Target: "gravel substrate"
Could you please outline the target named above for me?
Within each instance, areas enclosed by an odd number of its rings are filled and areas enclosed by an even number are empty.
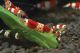
[[[67,16],[60,15],[63,16],[65,18],[64,21],[65,19],[64,23],[66,23],[68,28],[67,32],[66,33],[62,35],[60,43],[58,48],[54,49],[49,49],[43,48],[34,43],[31,42],[27,40],[22,40],[8,39],[4,38],[3,35],[0,35],[0,53],[80,53],[80,16],[79,16],[72,14],[71,16],[67,15]]]

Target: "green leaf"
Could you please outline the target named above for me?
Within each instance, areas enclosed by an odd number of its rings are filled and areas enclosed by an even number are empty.
[[[0,17],[12,30],[15,29],[23,34],[23,36],[27,39],[31,41],[33,41],[42,46],[48,48],[56,48],[58,45],[58,41],[56,39],[57,37],[52,33],[44,33],[37,31],[33,29],[31,29],[25,25],[21,20],[20,22],[20,18],[11,13],[7,10],[5,9],[1,6],[0,7]]]

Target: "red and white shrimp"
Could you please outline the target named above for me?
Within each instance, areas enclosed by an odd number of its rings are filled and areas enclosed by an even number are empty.
[[[34,29],[41,32],[49,32],[56,33],[56,31],[60,31],[62,34],[64,30],[65,32],[66,25],[64,24],[59,24],[55,26],[52,27],[54,28],[51,28],[47,25],[45,25],[41,23],[34,21],[30,19],[26,19],[25,17],[24,22],[25,20],[25,25],[29,27],[30,28]],[[59,35],[59,34],[58,33],[58,35]]]
[[[28,14],[26,13],[18,7],[13,4],[10,0],[5,0],[5,5],[6,9],[15,14],[16,15],[21,15],[23,17],[27,17],[28,19]]]
[[[43,10],[47,10],[54,7],[57,3],[57,0],[51,0],[47,1],[43,1],[33,6],[37,6],[35,7],[39,8]]]
[[[75,9],[80,9],[80,2],[72,2],[74,3],[69,3],[63,6],[65,7],[69,7]]]
[[[16,15],[19,15],[23,17],[24,18],[28,18],[28,13],[26,13],[19,8],[20,7],[16,7],[14,8],[10,8],[6,9],[8,10]]]
[[[59,24],[55,26],[52,27],[54,28],[51,28],[48,26],[38,22],[34,21],[30,19],[26,19],[26,24],[28,27],[41,32],[47,32],[47,33],[51,32],[55,34],[56,34],[56,35],[59,41],[61,36],[65,30],[66,26],[65,24]],[[60,31],[63,29],[64,29],[64,31]],[[58,29],[58,30],[57,31],[57,29]],[[55,31],[55,32],[54,33],[54,31]]]

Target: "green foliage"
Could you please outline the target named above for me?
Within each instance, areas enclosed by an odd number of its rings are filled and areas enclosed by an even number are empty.
[[[45,33],[39,32],[35,30],[31,29],[26,26],[25,25],[24,23],[20,21],[20,18],[19,18],[13,14],[9,12],[9,11],[5,9],[1,6],[0,7],[0,17],[12,30],[16,30],[23,34],[24,37],[29,40],[33,41],[42,46],[48,48],[56,48],[58,46],[58,42],[56,38],[57,38],[55,34],[51,33]]]

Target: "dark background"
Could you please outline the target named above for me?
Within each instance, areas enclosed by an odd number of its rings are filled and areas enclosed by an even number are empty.
[[[16,4],[20,2],[22,3],[29,4],[35,4],[41,1],[46,1],[44,0],[11,0],[12,2],[16,2]],[[59,5],[62,5],[69,2],[74,2],[78,0],[57,0]],[[4,2],[4,0],[0,0],[0,4],[3,4]]]

